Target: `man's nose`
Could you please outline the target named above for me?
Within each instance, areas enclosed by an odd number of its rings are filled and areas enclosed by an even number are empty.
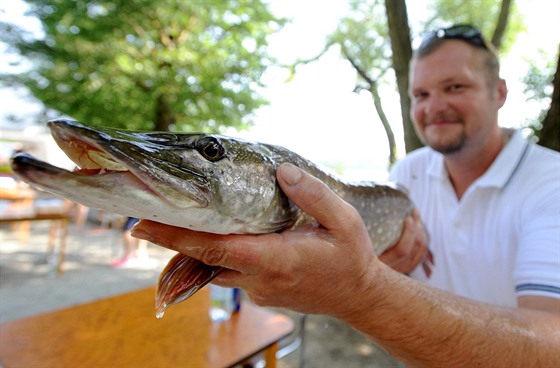
[[[431,94],[425,102],[424,109],[426,114],[430,115],[437,114],[441,113],[446,111],[448,107],[448,104],[444,96],[442,96],[439,94]]]

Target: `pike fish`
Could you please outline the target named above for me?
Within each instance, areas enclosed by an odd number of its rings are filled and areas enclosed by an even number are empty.
[[[210,134],[131,131],[107,128],[93,128],[72,120],[58,119],[47,123],[57,144],[78,167],[73,171],[62,169],[23,153],[16,154],[11,160],[11,167],[18,177],[35,187],[86,206],[127,216],[151,220],[192,230],[220,234],[255,234],[277,232],[315,221],[284,196],[276,180],[276,168],[283,163],[292,163],[323,181],[335,192],[360,212],[378,255],[397,241],[402,231],[405,217],[411,213],[413,205],[404,192],[389,185],[381,185],[371,182],[348,183],[324,171],[310,161],[283,147]],[[156,293],[156,314],[161,317],[168,306],[186,299],[214,278],[223,269],[206,265],[197,260],[178,253],[161,272]]]

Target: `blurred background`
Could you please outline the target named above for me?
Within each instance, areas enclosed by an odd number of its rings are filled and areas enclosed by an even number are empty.
[[[502,61],[502,76],[507,80],[510,92],[499,121],[505,126],[528,127],[527,134],[538,132],[551,104],[552,78],[557,67],[560,38],[560,2],[555,0],[453,0],[387,1],[368,0],[208,1],[40,1],[13,0],[0,3],[0,87],[2,140],[14,141],[10,131],[27,131],[26,135],[37,137],[50,117],[68,116],[87,124],[151,130],[212,131],[285,146],[352,179],[384,179],[390,163],[419,145],[412,132],[407,114],[401,112],[401,103],[406,106],[407,95],[399,95],[397,79],[406,79],[407,67],[399,66],[400,75],[395,75],[392,55],[409,57],[410,49],[392,47],[387,14],[395,14],[394,31],[414,48],[429,30],[456,23],[473,23],[498,47]],[[2,144],[2,157],[11,149]]]
[[[460,23],[477,25],[498,50],[502,61],[502,77],[508,81],[509,97],[499,116],[501,126],[519,128],[540,144],[560,150],[559,92],[560,0],[358,0],[198,0],[176,1],[131,0],[0,0],[0,323],[63,307],[78,304],[154,284],[171,252],[148,244],[144,262],[110,267],[122,255],[126,240],[122,225],[126,219],[73,204],[26,187],[11,175],[8,162],[14,152],[24,151],[69,170],[73,166],[50,137],[45,122],[54,117],[69,117],[90,125],[146,130],[198,131],[219,133],[284,146],[350,180],[385,180],[392,163],[421,145],[414,134],[408,114],[408,61],[414,48],[430,30]],[[310,366],[395,366],[396,362],[353,329],[323,315],[308,318],[305,357]],[[281,367],[301,367],[300,354],[291,354],[280,362]]]

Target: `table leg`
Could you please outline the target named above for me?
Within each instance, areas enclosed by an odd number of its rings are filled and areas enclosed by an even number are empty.
[[[51,256],[55,254],[56,242],[57,235],[60,231],[59,229],[60,225],[58,220],[51,220],[49,226],[50,224],[49,229],[47,253],[47,257]]]
[[[265,367],[268,368],[276,368],[276,364],[277,362],[276,357],[276,353],[278,349],[278,344],[277,342],[273,344],[265,351]]]
[[[68,227],[69,219],[67,218],[63,218],[65,219],[60,220],[60,241],[59,258],[57,268],[57,274],[61,274],[64,261],[65,261],[66,243],[67,243]]]

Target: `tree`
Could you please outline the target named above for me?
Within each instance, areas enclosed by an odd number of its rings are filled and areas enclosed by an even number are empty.
[[[267,54],[267,36],[281,28],[284,21],[272,15],[261,0],[199,1],[103,0],[28,0],[32,13],[42,22],[44,37],[37,40],[11,24],[1,24],[6,42],[18,53],[34,64],[30,70],[14,75],[1,75],[3,83],[11,85],[24,85],[46,106],[89,124],[139,129],[167,130],[171,127],[184,131],[217,131],[222,126],[246,127],[250,122],[250,113],[266,102],[257,92],[261,75],[274,61]]]
[[[326,53],[331,47],[336,46],[340,48],[341,56],[349,62],[356,72],[358,76],[354,92],[367,91],[371,95],[377,115],[386,133],[389,151],[389,167],[397,160],[397,145],[392,126],[387,117],[383,106],[383,102],[379,92],[381,85],[389,83],[393,76],[388,73],[393,69],[399,74],[399,68],[391,63],[391,46],[389,35],[391,28],[387,26],[387,21],[381,0],[350,1],[350,9],[348,14],[341,19],[337,28],[327,39],[325,47],[318,55],[306,60],[298,60],[292,68],[299,64],[313,62]],[[412,149],[409,142],[416,138],[417,143],[416,148],[421,145],[413,130],[407,131],[411,124],[405,124],[405,137],[412,137],[405,140],[407,145],[407,151]],[[401,100],[402,108],[408,110],[406,100]],[[405,43],[410,48],[410,37]],[[409,56],[405,61],[407,70]],[[404,23],[409,27],[405,17]]]
[[[411,38],[406,5],[405,0],[385,0],[385,5],[390,37],[391,39],[393,67],[395,71],[397,83],[401,104],[401,113],[405,142],[406,151],[410,152],[422,146],[423,145],[416,134],[411,119],[410,114],[411,102],[408,94],[409,78],[409,64],[412,54]]]
[[[526,85],[525,94],[528,100],[545,101],[549,98],[550,102],[547,109],[543,109],[538,117],[532,121],[529,121],[529,126],[540,145],[559,151],[560,151],[560,48],[559,44],[555,73],[553,64],[544,62],[547,58],[543,57],[533,61],[527,74],[523,80]]]
[[[550,101],[550,106],[542,122],[542,127],[537,134],[539,140],[539,144],[557,151],[560,151],[560,46],[559,49],[558,58],[556,64],[556,70],[554,74],[552,82],[553,90]]]
[[[371,94],[377,114],[386,132],[389,150],[389,164],[392,165],[397,160],[396,142],[392,127],[384,111],[378,87],[385,81],[387,71],[391,70],[391,65],[389,57],[390,51],[390,45],[388,41],[387,27],[383,19],[382,9],[378,1],[372,1],[353,2],[350,14],[341,20],[338,29],[331,35],[328,44],[339,44],[342,56],[349,61],[358,74],[358,79],[355,91],[365,90]],[[360,38],[361,42],[354,42]]]

